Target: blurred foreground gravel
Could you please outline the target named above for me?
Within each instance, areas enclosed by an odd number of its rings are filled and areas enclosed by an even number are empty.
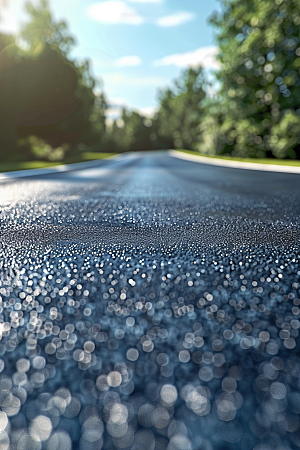
[[[0,221],[1,233],[0,256],[0,450],[115,450],[287,450],[300,448],[300,374],[299,333],[300,321],[299,210],[300,176],[221,168],[172,159],[163,153],[129,155],[118,161],[102,161],[98,168],[2,183],[0,187]]]

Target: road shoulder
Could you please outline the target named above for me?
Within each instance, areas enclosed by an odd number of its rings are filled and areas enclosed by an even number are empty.
[[[191,161],[199,163],[223,167],[227,167],[240,169],[261,171],[274,172],[289,173],[300,174],[300,167],[286,166],[282,165],[266,164],[254,163],[238,161],[232,161],[220,159],[206,157],[199,155],[194,155],[174,150],[169,150],[169,156],[184,160]]]
[[[99,159],[83,162],[61,165],[53,166],[45,168],[20,170],[0,173],[0,181],[2,181],[20,178],[25,178],[30,177],[47,175],[68,172],[92,168],[101,165],[101,162],[105,160],[119,159],[121,155],[114,155],[106,158]]]

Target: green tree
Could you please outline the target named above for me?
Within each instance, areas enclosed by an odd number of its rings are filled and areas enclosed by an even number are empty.
[[[97,149],[99,152],[99,146],[105,150],[108,144],[107,128],[106,121],[106,112],[108,108],[107,100],[104,92],[102,90],[95,98],[94,105],[90,119],[92,125],[94,138],[97,145],[96,151]]]
[[[40,0],[40,3],[36,6],[29,2],[26,2],[25,9],[30,18],[29,22],[22,28],[20,35],[27,45],[31,55],[38,54],[42,51],[44,45],[47,44],[53,49],[65,56],[68,56],[75,43],[74,37],[70,35],[65,21],[56,22],[53,18],[50,9],[48,0]]]
[[[3,160],[10,150],[16,150],[16,144],[18,135],[17,132],[17,126],[15,118],[16,116],[16,105],[9,99],[14,98],[16,91],[16,85],[10,81],[10,76],[13,68],[16,63],[17,53],[16,46],[14,43],[14,37],[3,34],[0,34],[0,114],[0,159]]]
[[[93,90],[95,83],[90,74],[89,61],[84,61],[80,63],[70,61],[67,56],[75,40],[68,35],[65,22],[55,23],[48,8],[48,2],[42,0],[37,8],[27,3],[27,11],[30,16],[30,20],[21,31],[21,35],[28,47],[25,51],[12,44],[4,48],[0,55],[0,119],[2,158],[18,157],[17,146],[17,139],[22,137],[24,149],[24,139],[28,137],[28,146],[32,141],[30,136],[36,136],[40,142],[44,142],[54,148],[71,148],[76,149],[80,143],[96,142],[97,134],[93,127],[91,116],[94,110],[95,97]],[[45,154],[49,155],[49,146]]]
[[[109,131],[108,146],[110,150],[117,150],[121,151],[132,150],[148,150],[153,149],[180,148],[195,149],[199,143],[200,136],[201,132],[200,125],[205,116],[205,112],[207,96],[206,91],[207,84],[202,68],[190,69],[183,72],[180,78],[177,79],[173,88],[168,88],[159,92],[159,106],[158,111],[152,119],[147,118],[134,111],[123,110],[121,119],[114,121]]]
[[[300,20],[300,0],[294,0],[253,0],[249,3],[245,0],[222,0],[223,12],[213,16],[211,22],[217,29],[216,39],[219,45],[219,59],[221,63],[221,69],[218,75],[221,85],[221,97],[219,115],[221,125],[220,132],[224,138],[222,152],[239,155],[263,156],[300,157],[299,146],[300,142],[283,135],[283,129],[289,130],[289,121],[294,130],[297,128],[298,118],[300,111],[300,78],[299,74],[300,62],[299,30]]]
[[[161,92],[159,98],[160,104],[157,116],[158,126],[158,136],[168,144],[169,148],[182,148],[193,149],[199,139],[199,125],[204,116],[206,93],[205,89],[207,84],[204,76],[203,69],[200,67],[196,69],[191,68],[184,71],[181,77],[176,81],[173,91],[169,88]]]
[[[109,150],[119,151],[138,150],[149,150],[154,148],[152,133],[152,121],[149,119],[141,115],[137,112],[123,109],[121,119],[115,120],[110,128],[108,136],[108,142]]]

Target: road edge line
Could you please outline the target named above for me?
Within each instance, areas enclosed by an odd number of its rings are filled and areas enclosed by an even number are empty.
[[[195,155],[189,154],[174,150],[170,150],[169,155],[176,158],[189,161],[210,165],[215,165],[215,166],[248,170],[253,170],[271,172],[287,173],[300,174],[300,167],[287,166],[283,166],[268,164],[255,163],[236,161],[232,161],[212,158],[206,157],[199,155]]]
[[[0,181],[4,181],[22,178],[54,174],[68,172],[96,167],[99,164],[104,160],[108,160],[119,159],[121,155],[115,155],[108,157],[89,161],[67,164],[60,165],[42,168],[32,169],[25,169],[16,171],[4,172],[0,172]]]

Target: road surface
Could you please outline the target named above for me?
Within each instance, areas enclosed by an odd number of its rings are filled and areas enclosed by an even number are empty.
[[[300,176],[217,167],[179,160],[160,152],[127,155],[118,160],[104,160],[91,169],[5,182],[1,184],[0,211],[1,240],[0,319],[0,448],[21,450],[122,449],[147,450],[287,450],[300,448],[300,385],[299,330],[300,324],[299,275],[299,248]]]

